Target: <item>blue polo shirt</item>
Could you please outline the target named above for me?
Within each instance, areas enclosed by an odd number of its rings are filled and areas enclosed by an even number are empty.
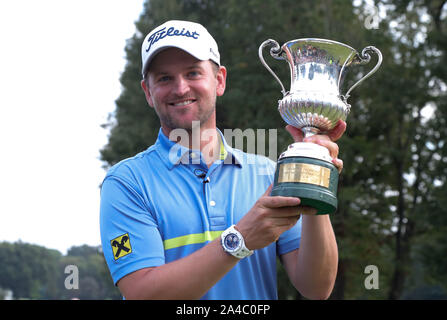
[[[246,153],[228,146],[222,134],[219,130],[224,150],[220,149],[223,156],[208,168],[204,162],[200,151],[187,149],[169,140],[160,129],[157,141],[153,146],[133,157],[122,161],[111,168],[106,175],[101,188],[100,227],[103,252],[115,284],[127,274],[146,267],[156,267],[184,257],[201,248],[217,237],[232,224],[236,224],[251,208],[272,182],[276,163],[265,157]],[[204,295],[201,299],[277,299],[276,257],[299,247],[301,232],[301,219],[294,227],[282,234],[277,242],[258,250],[252,256],[243,259]]]

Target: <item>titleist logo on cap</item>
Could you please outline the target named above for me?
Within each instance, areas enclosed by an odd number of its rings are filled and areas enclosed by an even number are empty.
[[[146,47],[146,52],[148,52],[153,44],[162,39],[168,36],[180,36],[189,37],[194,39],[198,39],[199,35],[196,31],[192,32],[183,28],[182,30],[171,27],[166,31],[165,32],[166,27],[163,28],[155,32],[147,39],[148,45],[147,49]]]

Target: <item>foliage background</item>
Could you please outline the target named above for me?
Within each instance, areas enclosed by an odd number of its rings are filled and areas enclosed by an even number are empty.
[[[347,131],[338,143],[344,166],[339,188],[339,210],[331,217],[336,233],[340,257],[338,276],[331,299],[447,299],[447,183],[446,121],[447,117],[447,0],[397,0],[363,1],[320,0],[310,1],[274,0],[207,0],[147,0],[136,24],[137,32],[126,43],[127,65],[121,77],[122,92],[116,101],[116,110],[103,127],[110,131],[109,142],[100,152],[106,168],[147,148],[157,139],[159,121],[154,111],[148,107],[140,86],[140,44],[149,30],[168,19],[185,19],[199,22],[205,25],[218,42],[223,64],[228,70],[227,91],[217,102],[218,128],[263,129],[278,128],[278,150],[283,150],[292,141],[283,128],[285,124],[276,109],[276,102],[280,97],[280,87],[260,63],[257,54],[259,44],[270,37],[281,44],[292,39],[309,37],[333,39],[345,43],[359,50],[369,45],[377,46],[384,54],[384,61],[378,73],[354,90],[350,100],[352,106]],[[19,242],[13,244],[0,242],[0,288],[12,290],[15,298],[46,299],[69,299],[75,296],[84,299],[120,299],[119,292],[114,288],[99,249],[85,246],[74,247],[64,256],[56,251]],[[64,289],[64,266],[74,264],[80,268],[80,289],[75,291]],[[291,286],[282,268],[278,265],[279,295],[281,299],[302,299]],[[379,290],[365,290],[365,267],[369,265],[376,265],[381,273]],[[374,56],[371,63],[351,70],[344,84],[344,91],[371,68],[375,60]],[[286,63],[267,58],[270,65],[288,88],[289,71]],[[364,27],[374,7],[379,9],[380,22],[371,29]]]

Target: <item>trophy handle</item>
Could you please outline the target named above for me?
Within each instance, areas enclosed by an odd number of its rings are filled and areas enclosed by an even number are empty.
[[[272,46],[271,50],[270,48],[270,53],[273,58],[280,60],[284,60],[281,55],[280,56],[282,50],[281,49],[279,44],[275,40],[269,39],[268,39],[261,44],[258,51],[259,59],[260,57],[261,62],[269,72],[270,72],[280,85],[282,90],[281,91],[284,97],[285,96],[286,96],[288,92],[287,93],[281,81],[268,65],[264,59],[263,54],[263,48],[267,46]]]
[[[363,49],[361,55],[360,59],[361,59],[360,63],[363,64],[369,63],[371,57],[368,51],[372,51],[376,53],[378,56],[378,61],[375,67],[367,74],[358,81],[349,89],[345,95],[341,95],[341,96],[346,104],[348,104],[347,101],[350,95],[350,92],[355,88],[361,83],[372,75],[377,71],[381,64],[383,59],[382,54],[380,50],[373,46],[368,46]]]

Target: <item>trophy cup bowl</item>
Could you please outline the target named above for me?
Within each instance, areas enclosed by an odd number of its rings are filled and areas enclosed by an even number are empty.
[[[279,83],[282,90],[283,98],[278,101],[278,111],[286,123],[302,130],[304,137],[326,132],[334,128],[340,119],[345,121],[350,111],[351,106],[347,102],[350,92],[362,82],[377,71],[382,62],[382,54],[377,48],[370,46],[363,49],[361,54],[351,47],[342,43],[331,40],[311,38],[291,40],[280,46],[275,40],[269,39],[261,44],[258,52],[261,62]],[[331,214],[337,210],[337,193],[339,172],[333,164],[328,149],[317,144],[305,142],[296,142],[288,146],[287,150],[281,154],[278,160],[271,195],[291,196],[301,198],[301,206],[307,206],[317,209],[317,214]],[[374,68],[356,83],[343,95],[339,93],[347,71],[350,66],[369,63],[371,57],[369,52],[375,52],[378,56],[378,61]],[[263,57],[263,48],[270,46],[270,53],[273,58],[287,61],[290,67],[291,81],[290,91],[286,91],[281,81],[266,63]]]

